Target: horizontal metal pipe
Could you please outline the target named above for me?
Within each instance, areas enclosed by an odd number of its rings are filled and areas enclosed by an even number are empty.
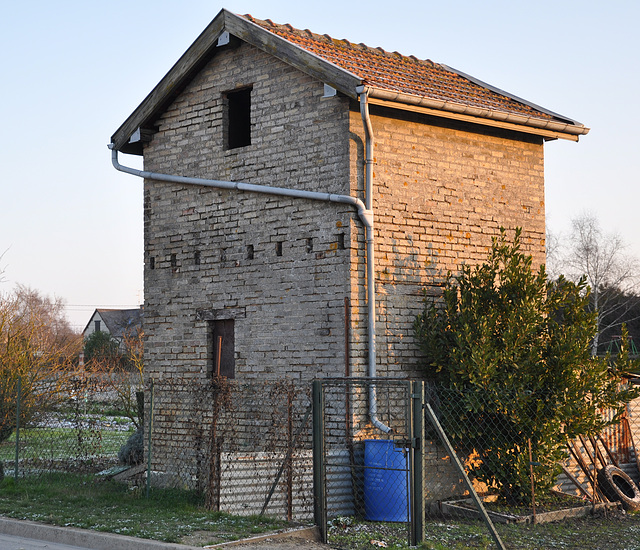
[[[243,191],[305,199],[348,204],[357,208],[359,216],[365,224],[369,224],[372,219],[371,213],[360,199],[346,195],[316,192],[246,183],[171,175],[141,170],[124,166],[118,162],[118,151],[111,145],[112,163],[116,170],[146,179],[189,185],[206,186],[216,188]]]

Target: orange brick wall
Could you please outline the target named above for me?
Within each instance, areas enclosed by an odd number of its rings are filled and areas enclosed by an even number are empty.
[[[536,267],[545,261],[545,224],[543,146],[541,138],[493,130],[485,130],[473,125],[445,121],[408,113],[399,116],[387,109],[371,106],[372,122],[375,138],[374,161],[374,195],[378,300],[377,341],[380,374],[392,376],[420,375],[414,368],[418,359],[412,331],[413,321],[422,308],[422,290],[427,285],[437,294],[437,284],[450,271],[455,274],[464,263],[478,263],[486,259],[492,237],[498,234],[501,226],[507,229],[523,227],[523,248],[533,256]],[[351,115],[352,141],[352,188],[362,189],[362,123],[360,113],[352,109]],[[363,284],[364,267],[360,261],[357,279],[353,281],[352,294],[361,314],[364,310],[364,296],[358,287]],[[366,328],[366,319],[361,318],[358,325]],[[359,338],[364,340],[365,334],[360,330]]]

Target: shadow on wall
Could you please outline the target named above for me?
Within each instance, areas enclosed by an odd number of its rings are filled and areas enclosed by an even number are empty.
[[[419,368],[420,358],[419,348],[413,334],[413,324],[417,316],[422,310],[425,296],[435,298],[440,296],[447,274],[438,265],[438,253],[431,243],[427,244],[425,252],[415,245],[413,237],[409,233],[404,243],[394,239],[391,243],[392,251],[385,260],[386,267],[379,269],[377,276],[378,312],[379,331],[378,344],[384,351],[380,358],[380,371],[383,376],[422,378],[422,373]]]

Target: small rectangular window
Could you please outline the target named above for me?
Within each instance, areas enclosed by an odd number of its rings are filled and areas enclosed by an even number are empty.
[[[251,94],[252,88],[246,88],[235,91],[225,93],[225,103],[226,108],[225,117],[225,140],[227,149],[232,149],[246,146],[251,144]]]
[[[101,330],[101,322],[100,320],[96,320],[95,322],[94,320],[94,331],[96,332],[100,332]]]
[[[209,376],[224,376],[228,378],[235,378],[235,351],[234,320],[229,319],[225,320],[219,320],[209,321],[208,334],[209,341],[208,345],[210,357],[208,372]]]

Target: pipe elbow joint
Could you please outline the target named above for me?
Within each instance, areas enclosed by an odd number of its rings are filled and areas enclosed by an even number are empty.
[[[359,212],[360,217],[363,222],[369,227],[373,227],[374,219],[374,215],[373,210],[364,208],[362,208]]]
[[[377,417],[373,417],[371,420],[373,425],[384,433],[387,434],[393,434],[394,430],[390,427],[381,422]]]

